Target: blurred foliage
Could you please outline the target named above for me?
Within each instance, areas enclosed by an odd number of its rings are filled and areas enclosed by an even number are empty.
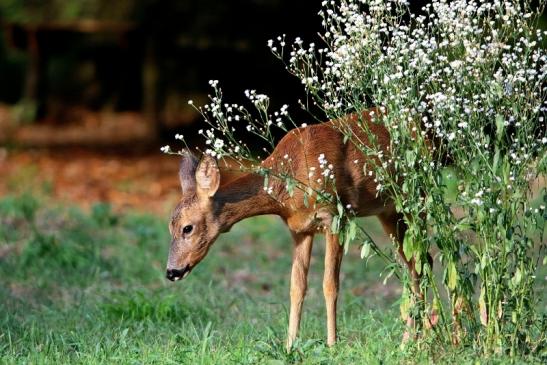
[[[7,20],[12,22],[28,24],[52,21],[71,21],[79,19],[127,20],[133,17],[139,2],[135,0],[110,1],[102,0],[81,0],[75,1],[53,0],[0,0],[0,13]]]
[[[290,3],[286,0],[236,0],[227,2],[211,0],[164,1],[154,0],[123,0],[114,2],[102,0],[63,1],[59,0],[0,0],[0,21],[4,27],[0,31],[0,101],[18,105],[15,115],[17,120],[42,119],[47,116],[56,121],[64,119],[59,113],[71,106],[83,106],[90,109],[142,110],[144,106],[143,95],[158,101],[159,117],[172,126],[182,116],[189,121],[186,99],[196,99],[208,92],[207,81],[212,78],[219,79],[228,86],[226,92],[248,88],[260,89],[286,98],[288,90],[299,90],[289,85],[292,79],[283,72],[283,67],[270,55],[266,45],[266,40],[283,32],[288,34],[313,37],[320,20],[315,13],[319,4],[312,0]],[[37,63],[38,80],[35,87],[29,87],[28,82],[33,59],[29,51],[29,30],[37,30],[36,39],[39,50],[33,61]],[[101,20],[109,31],[80,31],[84,21],[99,21],[97,29],[101,29]],[[150,64],[157,69],[153,71],[155,85],[144,84]],[[22,100],[31,98],[34,105]],[[260,72],[264,77],[255,77]]]

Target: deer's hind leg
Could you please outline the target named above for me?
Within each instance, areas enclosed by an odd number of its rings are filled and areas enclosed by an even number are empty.
[[[292,233],[295,245],[294,249],[291,276],[290,289],[290,311],[287,344],[287,350],[289,352],[297,336],[300,324],[303,303],[307,288],[307,279],[313,240],[313,234],[302,234]]]
[[[421,276],[416,269],[415,258],[407,259],[403,251],[403,242],[407,227],[402,215],[395,212],[391,212],[386,214],[382,214],[378,216],[386,233],[394,237],[398,245],[398,253],[402,260],[406,265],[408,269],[411,282],[411,288],[413,293],[418,301],[423,301],[424,297],[420,287]],[[403,343],[410,339],[410,330],[415,327],[414,319],[410,315],[407,319],[407,330],[403,336]],[[431,313],[430,326],[435,324],[437,315],[436,313]],[[433,261],[430,255],[428,254],[429,265],[432,267]]]
[[[332,346],[336,341],[336,311],[339,286],[339,279],[341,262],[343,254],[343,249],[339,242],[339,236],[328,232],[327,231],[326,236],[325,267],[324,272],[323,289],[325,300],[327,316],[327,345]]]
[[[394,238],[398,245],[398,253],[402,260],[408,268],[411,281],[411,287],[414,293],[419,297],[421,297],[421,291],[419,286],[420,278],[415,268],[415,263],[413,258],[408,260],[404,254],[403,249],[403,242],[407,227],[402,215],[395,212],[388,213],[379,215],[378,217],[386,233]]]

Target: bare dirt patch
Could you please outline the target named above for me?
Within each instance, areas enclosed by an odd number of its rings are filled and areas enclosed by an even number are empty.
[[[27,191],[34,193],[45,193],[55,199],[82,206],[86,208],[98,202],[105,202],[110,204],[117,210],[133,209],[158,214],[163,214],[170,210],[180,196],[180,187],[178,179],[178,168],[179,160],[177,156],[165,155],[157,151],[135,153],[130,151],[101,152],[101,151],[72,148],[64,149],[45,149],[11,150],[0,148],[0,196],[12,193]],[[223,180],[227,181],[237,176],[232,172],[223,170]]]

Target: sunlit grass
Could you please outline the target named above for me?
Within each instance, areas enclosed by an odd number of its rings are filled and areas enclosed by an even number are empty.
[[[164,279],[164,267],[169,241],[165,218],[140,214],[116,214],[106,205],[97,205],[89,212],[42,203],[29,195],[0,199],[0,363],[71,363],[216,364],[284,364],[288,363],[325,364],[421,362],[472,362],[474,353],[457,354],[450,349],[441,349],[431,358],[411,347],[402,352],[399,347],[402,330],[398,317],[399,288],[391,281],[384,287],[380,275],[384,262],[374,258],[366,263],[353,251],[344,260],[339,317],[340,343],[330,350],[325,345],[325,317],[321,291],[323,240],[316,240],[301,334],[294,351],[288,355],[285,350],[288,301],[288,282],[292,248],[289,235],[281,221],[272,217],[257,217],[237,225],[216,243],[208,257],[182,282],[174,284]],[[378,226],[372,226],[370,231],[379,235]]]

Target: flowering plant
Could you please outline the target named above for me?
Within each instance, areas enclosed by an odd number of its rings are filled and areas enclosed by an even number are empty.
[[[535,28],[543,8],[533,9],[529,1],[433,0],[417,15],[411,12],[407,0],[340,0],[322,2],[323,46],[307,45],[299,38],[289,47],[284,35],[268,42],[273,54],[285,62],[288,70],[299,79],[317,106],[332,120],[378,106],[383,117],[372,119],[388,128],[391,143],[387,152],[375,139],[367,123],[360,123],[370,142],[362,144],[350,131],[339,126],[342,133],[366,155],[376,157],[377,162],[364,167],[363,173],[375,173],[378,192],[389,196],[409,227],[403,243],[404,256],[415,261],[416,268],[422,276],[421,288],[425,295],[419,297],[409,288],[402,294],[401,311],[403,319],[414,318],[416,335],[434,340],[477,345],[485,352],[519,352],[542,351],[546,345],[546,321],[537,310],[539,299],[534,291],[538,266],[546,265],[544,236],[546,191],[541,189],[539,199],[532,201],[531,181],[544,179],[547,168],[545,125],[547,58],[543,44],[545,33]],[[255,160],[249,148],[235,136],[232,122],[245,121],[249,132],[274,146],[273,128],[287,129],[293,123],[285,106],[271,115],[267,96],[251,91],[245,93],[257,111],[253,114],[241,106],[223,104],[221,90],[212,82],[215,94],[201,111],[210,128],[201,133],[207,138],[207,153],[217,157],[230,156],[239,161]],[[339,208],[338,227],[346,236],[346,244],[355,237],[357,221],[352,218],[351,207],[343,207],[332,193],[324,199],[333,199]],[[434,270],[427,254],[432,251],[441,270]],[[322,175],[328,182],[329,164],[324,161]],[[437,275],[441,276],[447,300],[443,300]],[[290,168],[283,177],[291,189]],[[362,248],[366,257],[370,245],[368,240]],[[308,189],[293,182],[292,188]]]

